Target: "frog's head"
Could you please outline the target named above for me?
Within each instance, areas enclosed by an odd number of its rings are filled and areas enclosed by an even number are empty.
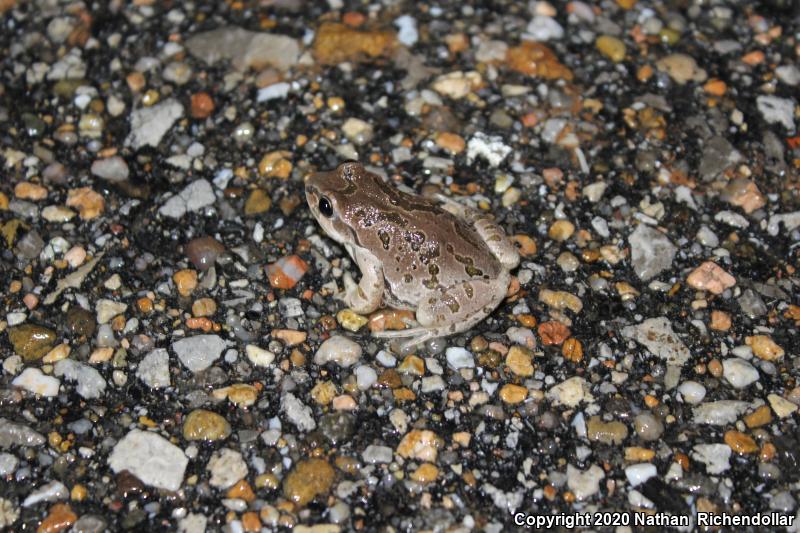
[[[360,185],[368,173],[361,163],[349,161],[339,165],[335,170],[311,174],[305,178],[305,192],[308,205],[313,216],[329,236],[341,244],[353,243],[354,239],[352,224],[352,209],[359,204]]]

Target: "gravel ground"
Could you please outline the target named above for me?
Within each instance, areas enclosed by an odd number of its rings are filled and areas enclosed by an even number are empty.
[[[0,0],[0,525],[10,531],[435,531],[505,531],[550,515],[552,529],[641,530],[640,521],[683,521],[682,530],[703,529],[702,512],[800,522],[796,499],[800,490],[798,245],[800,230],[798,103],[800,15],[794,0],[538,2],[363,2],[283,0],[207,2]],[[345,273],[360,274],[341,247],[323,235],[304,203],[303,176],[350,159],[414,191],[437,190],[495,216],[520,249],[522,260],[503,305],[472,330],[407,354],[369,332],[401,328],[406,312],[386,309],[360,317],[333,298]]]

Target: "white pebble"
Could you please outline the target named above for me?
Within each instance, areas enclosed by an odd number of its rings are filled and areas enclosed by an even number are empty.
[[[446,357],[449,367],[455,370],[458,370],[462,368],[474,368],[475,366],[474,360],[471,352],[463,348],[457,347],[451,347],[446,350]]]
[[[685,381],[677,388],[678,392],[682,395],[684,402],[691,404],[696,404],[701,402],[704,398],[706,394],[706,388],[701,384],[695,381]]]
[[[349,367],[356,363],[360,358],[362,354],[362,348],[356,343],[346,337],[337,335],[330,338],[322,343],[315,354],[314,359],[315,364],[320,365],[324,365],[330,362],[334,362],[343,367]]]

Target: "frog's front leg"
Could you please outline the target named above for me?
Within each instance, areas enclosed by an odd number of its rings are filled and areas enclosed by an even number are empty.
[[[497,278],[489,280],[481,279],[465,281],[449,287],[437,296],[432,296],[420,302],[416,314],[416,320],[421,326],[405,330],[376,332],[372,335],[381,338],[410,338],[403,345],[404,349],[424,342],[431,339],[442,337],[466,331],[489,315],[501,302],[505,296],[510,279],[510,274],[504,270]]]
[[[345,273],[344,278],[345,289],[342,299],[348,307],[358,314],[367,314],[373,312],[381,305],[384,289],[384,279],[383,270],[380,262],[374,255],[362,249],[348,250],[358,266],[362,276],[358,284],[355,283],[349,273]]]

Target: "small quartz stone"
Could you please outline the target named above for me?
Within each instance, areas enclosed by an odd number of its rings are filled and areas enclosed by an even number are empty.
[[[207,465],[207,469],[210,473],[209,485],[218,488],[226,489],[232,486],[246,476],[248,471],[247,465],[244,460],[240,452],[226,448],[213,454]]]

